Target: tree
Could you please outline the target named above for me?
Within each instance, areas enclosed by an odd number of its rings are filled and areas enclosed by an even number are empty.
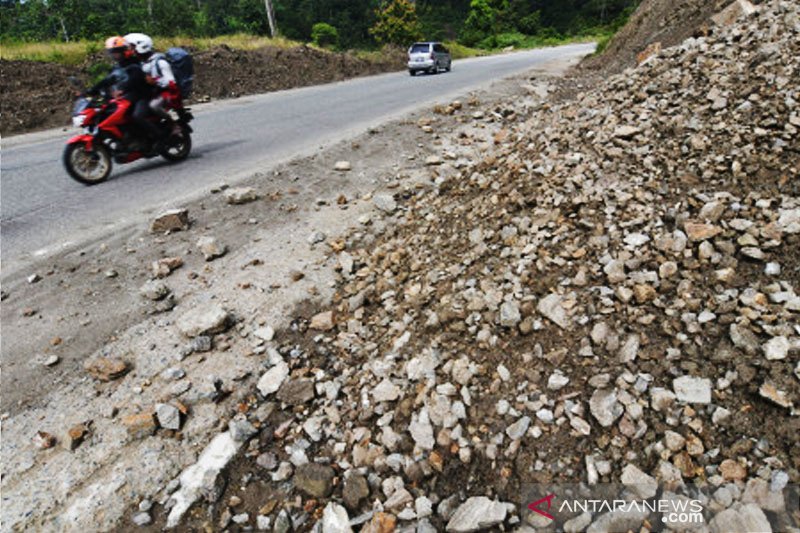
[[[312,35],[312,40],[317,46],[324,47],[337,47],[339,42],[339,35],[337,29],[332,25],[325,23],[316,23],[312,28],[311,37]]]
[[[377,21],[370,31],[378,43],[383,44],[407,45],[422,38],[420,25],[414,5],[407,0],[390,0],[382,5],[376,13]]]

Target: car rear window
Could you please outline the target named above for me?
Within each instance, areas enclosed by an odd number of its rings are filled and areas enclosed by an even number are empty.
[[[410,52],[411,53],[428,53],[429,51],[429,44],[421,44],[417,43],[417,44],[412,45]]]

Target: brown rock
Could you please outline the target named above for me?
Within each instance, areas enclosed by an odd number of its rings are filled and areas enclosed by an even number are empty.
[[[684,228],[689,239],[694,242],[698,242],[712,238],[722,232],[721,228],[712,224],[708,224],[696,222],[690,222],[686,221]]]
[[[324,331],[328,331],[334,328],[335,324],[333,312],[328,310],[327,312],[323,312],[316,315],[311,319],[310,328],[315,330]]]
[[[740,480],[744,479],[747,475],[747,471],[745,467],[738,462],[731,459],[725,459],[720,465],[719,470],[724,479],[729,481]]]
[[[312,380],[308,379],[295,379],[286,381],[279,390],[277,396],[282,401],[291,405],[301,405],[306,403],[314,398],[314,384]]]
[[[126,426],[129,437],[133,439],[141,439],[154,434],[157,428],[156,420],[152,412],[146,412],[127,416],[122,418],[122,423]]]
[[[361,533],[391,533],[395,531],[397,519],[394,515],[388,513],[380,512],[375,514],[371,520],[366,524],[361,531]]]
[[[633,290],[635,299],[636,299],[637,303],[642,304],[649,302],[655,299],[656,295],[656,291],[652,286],[643,284],[638,284],[640,285],[635,285]]]
[[[33,442],[36,447],[40,449],[47,449],[51,448],[56,445],[57,440],[54,436],[46,432],[38,431],[34,437]]]
[[[766,382],[761,385],[758,393],[763,397],[771,401],[778,406],[786,408],[792,408],[793,404],[784,391],[778,390],[772,383]]]
[[[358,509],[362,501],[370,495],[369,486],[363,475],[355,474],[346,478],[343,485],[342,496],[345,504],[349,509],[354,510]]]
[[[331,493],[333,485],[332,485],[335,474],[334,470],[329,466],[313,463],[308,463],[298,467],[294,475],[293,481],[297,489],[312,497],[319,498],[323,498],[328,497]]]
[[[641,64],[650,58],[660,53],[661,49],[661,42],[655,42],[649,44],[646,48],[637,54],[636,58],[637,64]]]
[[[150,231],[156,233],[161,232],[187,230],[190,225],[188,209],[175,209],[163,213],[153,220],[151,224]]]
[[[84,363],[84,369],[94,378],[100,381],[107,382],[117,379],[125,374],[128,370],[128,364],[124,361],[118,358],[99,357],[99,358],[88,360]]]
[[[75,450],[83,441],[89,432],[88,424],[77,424],[69,429],[67,433],[62,440],[62,447],[70,451]]]
[[[183,260],[179,257],[169,257],[160,259],[152,263],[152,272],[154,277],[159,278],[167,277],[172,271],[183,265]]]

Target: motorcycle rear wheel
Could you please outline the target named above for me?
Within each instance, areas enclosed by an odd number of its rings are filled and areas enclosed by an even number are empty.
[[[84,143],[78,142],[79,143],[68,144],[64,150],[62,160],[67,173],[75,180],[85,185],[96,185],[106,180],[110,174],[112,169],[112,162],[111,157],[107,149],[103,146],[99,144],[95,145],[92,150],[87,150]]]
[[[192,147],[191,135],[187,128],[184,127],[179,137],[177,136],[171,137],[167,142],[167,146],[159,153],[163,158],[171,162],[177,162],[185,160],[190,154]]]

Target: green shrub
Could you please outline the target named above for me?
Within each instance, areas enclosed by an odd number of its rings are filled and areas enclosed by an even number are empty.
[[[314,44],[320,47],[329,47],[336,48],[339,44],[339,37],[338,30],[333,26],[324,22],[320,22],[313,25],[311,33],[312,40]]]

